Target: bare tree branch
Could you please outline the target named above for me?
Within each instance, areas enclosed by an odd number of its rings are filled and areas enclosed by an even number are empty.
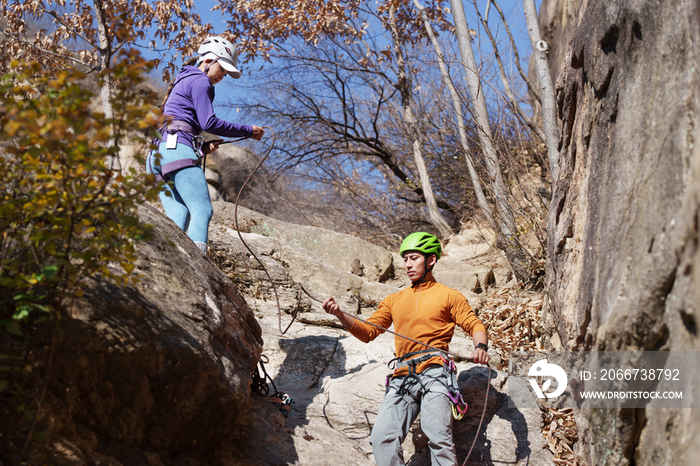
[[[559,154],[558,145],[560,135],[556,111],[556,102],[553,85],[546,56],[549,46],[541,37],[534,0],[523,0],[525,14],[531,43],[535,60],[535,66],[542,96],[542,113],[544,129],[552,180],[557,180],[559,166]]]
[[[452,81],[444,61],[444,55],[441,47],[436,38],[424,7],[420,4],[419,0],[413,0],[414,5],[421,15],[426,31],[432,44],[438,59],[438,64],[444,83],[449,90],[452,98],[457,124],[459,139],[468,168],[473,187],[480,207],[484,215],[491,226],[496,229],[496,223],[493,216],[493,212],[484,194],[483,189],[471,156],[467,139],[463,114],[462,109],[462,102]]]
[[[58,58],[62,59],[66,59],[73,62],[91,69],[94,71],[100,71],[99,67],[86,63],[70,55],[62,55],[40,47],[35,44],[31,42],[21,38],[13,35],[2,29],[0,29],[0,32],[18,42],[23,43],[32,47],[45,54]]]
[[[521,65],[517,47],[509,26],[503,11],[495,0],[489,0],[488,5],[493,4],[496,9],[499,13],[502,22],[510,40],[514,56],[514,62],[518,70],[521,77],[526,84],[529,92],[534,96],[537,101],[541,103],[541,98],[535,87],[532,86],[530,81],[523,69]]]
[[[538,127],[517,102],[511,88],[506,75],[504,65],[499,50],[498,44],[491,31],[486,18],[482,18],[477,4],[476,0],[472,0],[478,17],[479,17],[492,45],[493,53],[499,68],[499,73],[504,89],[507,98],[511,106],[516,113],[537,136],[543,141],[545,141],[545,135],[541,128]],[[525,81],[530,88],[529,81]],[[490,6],[491,0],[488,1]]]
[[[48,10],[42,7],[41,6],[41,10],[45,13],[53,17],[58,23],[62,25],[67,29],[71,31],[76,36],[82,39],[90,45],[91,47],[99,49],[99,47],[95,44],[92,41],[77,30],[63,21],[54,10]]]

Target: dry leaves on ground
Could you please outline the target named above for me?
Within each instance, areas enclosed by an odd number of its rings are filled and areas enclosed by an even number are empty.
[[[497,349],[504,361],[498,369],[507,369],[509,354],[515,351],[532,351],[543,350],[538,340],[541,333],[539,325],[543,301],[542,294],[504,288],[485,298],[479,316],[488,330],[491,345]],[[546,447],[554,454],[554,464],[573,466],[578,464],[573,451],[573,446],[578,439],[578,431],[572,408],[557,409],[541,406],[544,420],[542,434],[546,441]]]
[[[571,466],[575,466],[578,464],[573,449],[573,445],[578,439],[578,429],[574,419],[573,408],[568,408],[560,409],[547,408],[543,409],[544,419],[543,437],[547,440],[546,446],[554,455],[554,460],[555,464],[563,464]]]
[[[543,301],[542,293],[537,293],[520,291],[509,288],[504,288],[485,298],[479,316],[486,327],[490,340],[490,345],[497,348],[503,360],[500,369],[508,365],[508,354],[514,351],[541,349],[536,339],[540,336],[539,322]]]

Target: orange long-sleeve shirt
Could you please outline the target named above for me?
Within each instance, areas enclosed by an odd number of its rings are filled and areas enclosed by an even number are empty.
[[[485,331],[485,327],[475,314],[465,297],[459,292],[432,280],[390,295],[381,302],[377,311],[366,320],[387,329],[393,323],[395,332],[447,351],[454,332],[455,323],[472,336],[477,332]],[[371,325],[355,320],[353,325],[349,330],[352,335],[366,343],[376,338],[382,331]],[[400,357],[411,352],[424,350],[429,348],[397,336],[395,338],[396,356]],[[438,356],[418,365],[416,369],[419,374],[430,365],[442,362]],[[393,375],[403,375],[408,371],[405,367]]]

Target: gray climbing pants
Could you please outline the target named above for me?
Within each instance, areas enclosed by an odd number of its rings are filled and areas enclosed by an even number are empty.
[[[428,439],[432,466],[453,466],[457,464],[455,449],[453,440],[451,402],[447,394],[446,381],[442,366],[433,366],[418,374],[421,383],[412,377],[406,382],[403,393],[398,393],[405,377],[395,377],[390,380],[385,396],[379,410],[370,438],[375,460],[378,466],[400,466],[405,464],[401,444],[408,434],[411,424],[421,412],[421,428]]]

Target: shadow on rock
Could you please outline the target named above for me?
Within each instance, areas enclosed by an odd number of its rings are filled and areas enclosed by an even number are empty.
[[[463,463],[473,443],[474,447],[467,464],[476,465],[513,464],[529,464],[532,451],[530,447],[528,423],[522,412],[515,408],[508,408],[508,396],[494,388],[504,376],[496,371],[483,366],[474,366],[460,373],[458,379],[462,394],[469,405],[469,409],[464,419],[454,422],[454,434],[459,464]],[[491,387],[488,394],[488,399],[485,398],[489,374],[491,372]],[[483,421],[475,443],[474,438],[483,414]],[[485,399],[487,401],[485,413],[484,408]]]
[[[340,378],[349,372],[343,370],[346,362],[345,352],[339,342],[339,338],[321,335],[317,336],[306,336],[293,339],[280,339],[279,345],[286,355],[284,360],[273,380],[278,390],[282,391],[290,395],[294,401],[287,424],[291,428],[308,424],[308,416],[307,409],[319,391],[319,380],[324,375],[329,375]]]

